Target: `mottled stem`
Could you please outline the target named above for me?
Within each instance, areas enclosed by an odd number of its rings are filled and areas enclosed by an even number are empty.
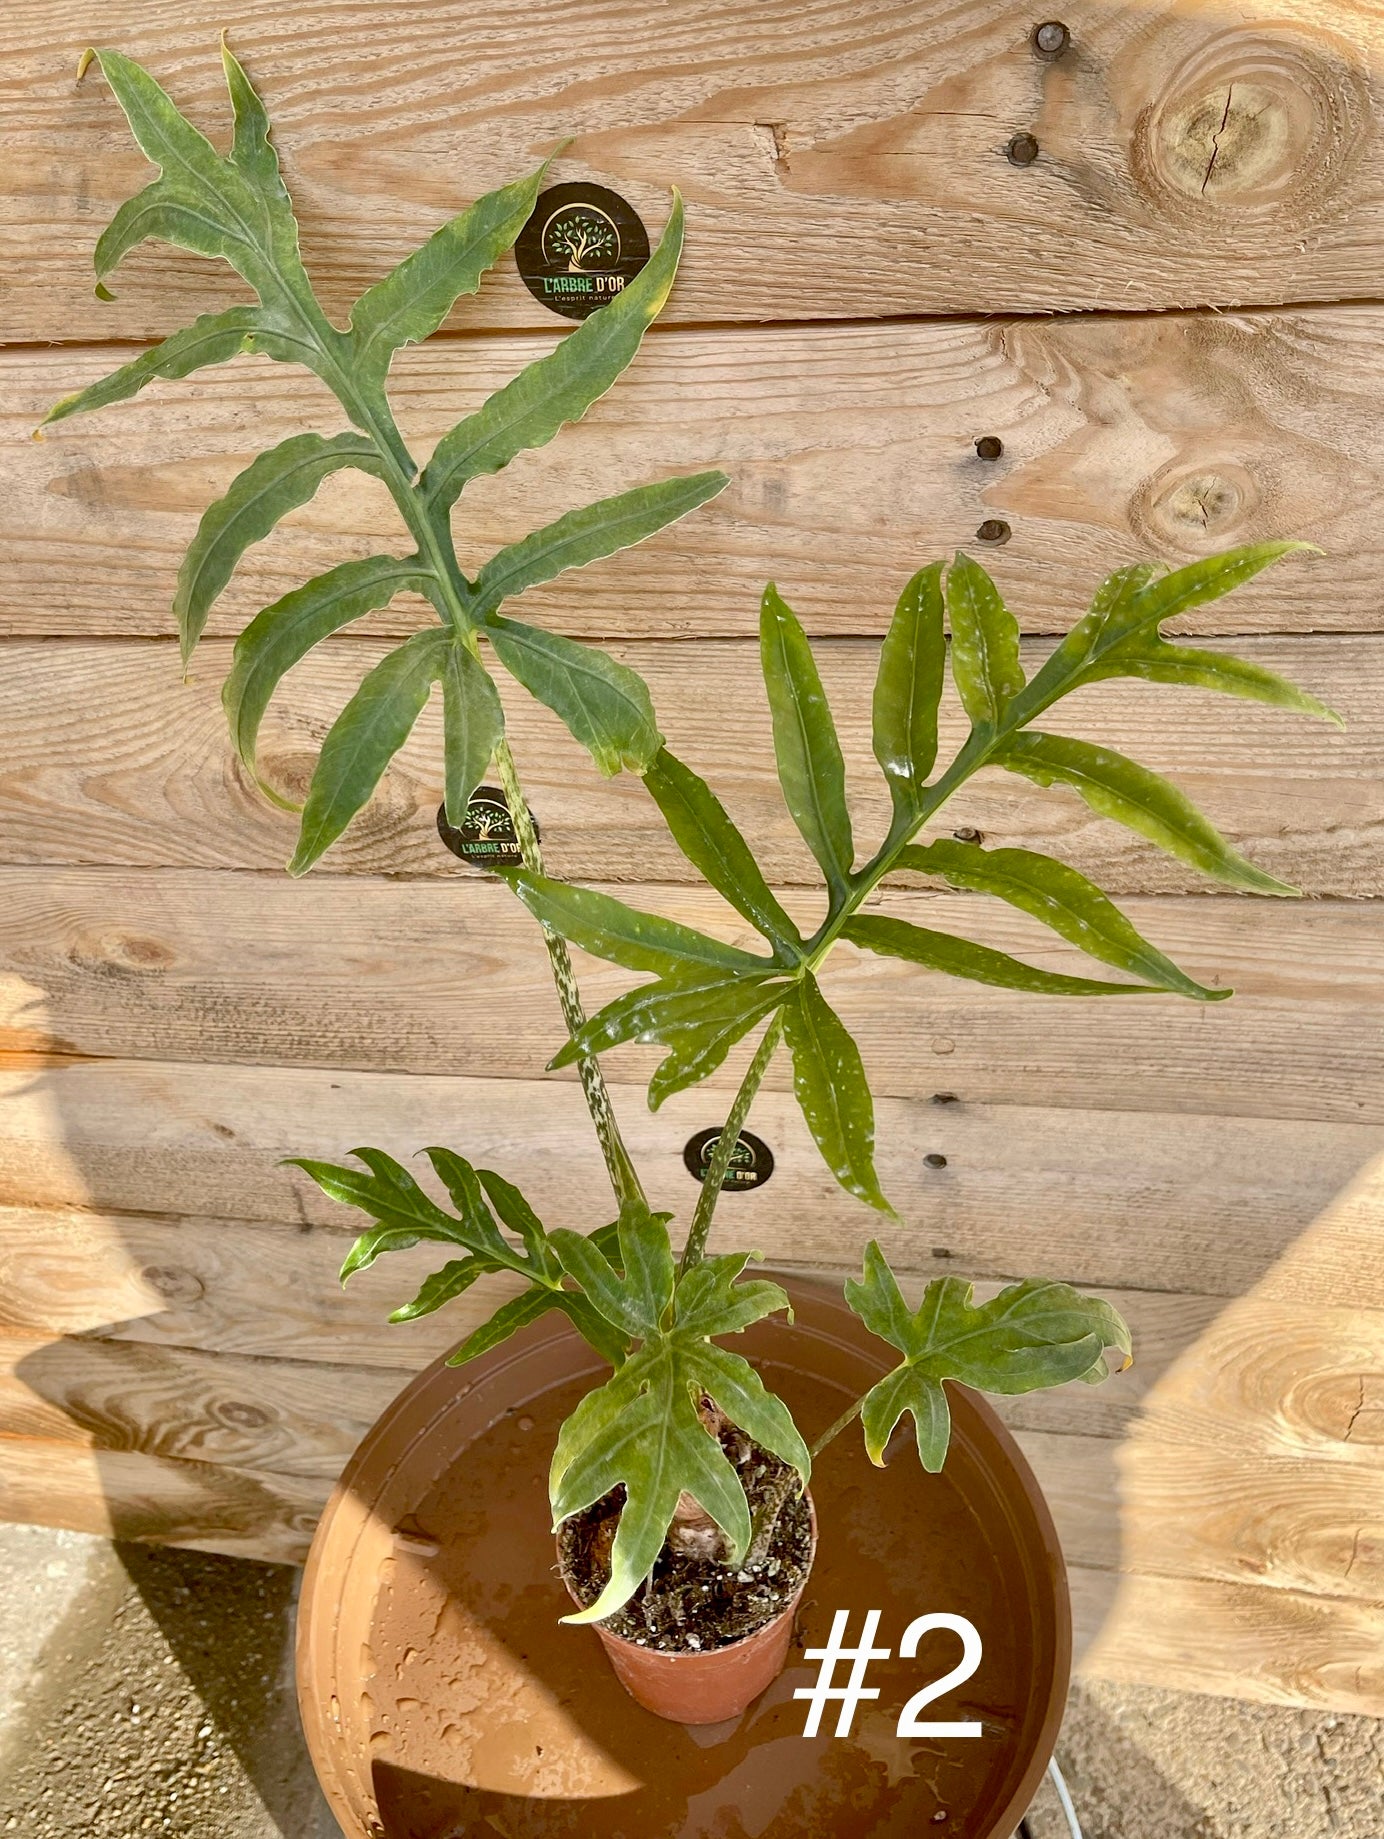
[[[708,1162],[681,1261],[681,1272],[685,1273],[702,1260],[716,1205],[741,1131],[779,1040],[782,1026],[781,1018],[776,1015],[767,1029],[745,1074],[725,1124]]]
[[[779,1517],[794,1492],[798,1479],[796,1471],[790,1468],[761,1500],[753,1515],[751,1540],[746,1563],[762,1562],[768,1553]],[[863,1399],[857,1399],[810,1445],[810,1455],[814,1462],[825,1447],[857,1418],[862,1408]]]
[[[628,1202],[648,1206],[643,1189],[622,1137],[604,1077],[596,1058],[584,1056],[577,1061],[578,1074],[616,1199],[622,1209]],[[543,862],[537,834],[507,739],[501,739],[493,756],[511,815],[523,864],[531,873],[543,874]],[[586,1019],[567,942],[545,924],[542,929],[562,1013],[569,1035],[575,1037]]]

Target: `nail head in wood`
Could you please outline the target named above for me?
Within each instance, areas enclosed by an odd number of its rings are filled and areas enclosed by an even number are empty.
[[[977,439],[974,444],[975,450],[979,458],[988,461],[994,461],[999,459],[1003,453],[1003,442],[998,436],[986,435]]]
[[[1070,33],[1066,25],[1059,21],[1047,21],[1036,26],[1032,35],[1032,44],[1038,55],[1048,59],[1060,57],[1067,49],[1070,43]]]
[[[1012,137],[1006,148],[1006,155],[1011,164],[1018,166],[1027,166],[1037,159],[1039,152],[1039,145],[1035,137],[1028,133],[1019,133]]]
[[[999,519],[986,519],[978,527],[976,531],[977,540],[990,545],[999,546],[1008,542],[1012,534],[1011,526],[1006,521]]]
[[[980,844],[983,839],[983,834],[979,829],[972,826],[964,826],[954,830],[952,834],[954,839],[969,844]]]
[[[924,1158],[925,1165],[932,1169],[939,1169],[947,1167],[947,1159],[945,1155],[936,1152],[927,1154]]]

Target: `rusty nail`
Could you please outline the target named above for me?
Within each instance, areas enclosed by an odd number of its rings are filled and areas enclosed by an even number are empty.
[[[988,461],[994,461],[1000,458],[1003,452],[1003,442],[999,437],[992,435],[987,435],[979,438],[974,442],[975,451],[979,458]]]
[[[1034,136],[1028,133],[1019,133],[1012,137],[1007,146],[1006,153],[1008,160],[1016,166],[1027,166],[1035,161],[1039,153],[1039,146]]]
[[[1005,521],[1000,519],[985,519],[976,530],[977,541],[998,546],[1008,542],[1012,534],[1011,526]]]
[[[1042,57],[1052,59],[1059,57],[1066,51],[1070,42],[1070,32],[1066,25],[1059,21],[1049,21],[1039,24],[1033,31],[1031,41],[1036,52]]]

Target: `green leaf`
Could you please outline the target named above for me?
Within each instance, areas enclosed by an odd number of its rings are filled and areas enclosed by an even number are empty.
[[[578,568],[640,542],[684,516],[722,491],[730,481],[725,473],[710,471],[645,485],[573,510],[523,539],[497,552],[482,568],[476,580],[474,616],[478,621],[488,618],[506,600],[574,568]]]
[[[904,1354],[903,1363],[875,1386],[863,1400],[861,1416],[869,1459],[882,1466],[884,1449],[901,1415],[913,1413],[920,1458],[928,1472],[941,1471],[946,1454],[951,1422],[942,1383],[951,1379],[982,1391],[1011,1396],[1080,1379],[1098,1381],[1106,1376],[1104,1353],[1108,1346],[1129,1355],[1131,1337],[1123,1321],[1109,1304],[1063,1284],[1029,1280],[1008,1287],[988,1303],[973,1305],[973,1286],[951,1276],[928,1283],[919,1310],[910,1313],[878,1244],[871,1240],[865,1251],[862,1279],[845,1282],[846,1301],[868,1329]]]
[[[1078,871],[1046,855],[1022,849],[984,849],[974,844],[940,838],[928,845],[909,847],[899,853],[898,867],[942,876],[954,887],[993,895],[1036,918],[1091,956],[1170,992],[1203,1001],[1225,1000],[1233,993],[1228,989],[1211,989],[1196,982],[1142,936],[1106,895]]]
[[[458,828],[463,823],[469,801],[483,778],[493,755],[504,735],[504,715],[493,681],[467,645],[457,638],[447,648],[442,671],[445,780],[445,808],[448,822]]]
[[[1312,546],[1293,542],[1271,542],[1237,548],[1200,560],[1167,574],[1156,564],[1137,564],[1116,570],[1098,589],[1090,610],[1067,635],[1036,674],[1023,699],[1023,719],[1030,719],[1080,683],[1096,681],[1111,673],[1098,669],[1108,654],[1143,634],[1156,639],[1156,628],[1164,621],[1226,594],[1289,554],[1312,551]]]
[[[947,573],[946,596],[952,636],[951,659],[953,676],[966,713],[977,726],[998,725],[1010,700],[1022,690],[1025,681],[1019,658],[1019,628],[986,571],[965,554],[958,553]]]
[[[1075,789],[1092,809],[1144,835],[1164,850],[1225,883],[1252,892],[1290,896],[1298,891],[1260,870],[1235,852],[1209,821],[1169,781],[1106,747],[1038,732],[1013,735],[992,757],[994,762],[1045,787],[1059,782]]]
[[[832,718],[807,638],[798,619],[770,583],[762,596],[760,628],[762,665],[771,710],[778,775],[788,809],[838,899],[844,896],[854,856],[851,825],[845,798],[843,759]]]
[[[768,939],[781,961],[791,964],[801,960],[804,945],[799,931],[768,886],[744,838],[706,782],[663,747],[643,776],[645,784],[659,807],[680,850],[709,883]]]
[[[325,737],[304,808],[298,843],[288,871],[296,877],[306,872],[339,836],[372,795],[389,762],[408,737],[442,669],[451,637],[442,631],[424,631],[406,640],[371,670]]]
[[[395,351],[407,344],[422,342],[436,332],[459,297],[476,292],[483,276],[514,243],[532,211],[549,164],[546,160],[533,174],[488,193],[452,219],[359,298],[352,312],[350,334],[352,355],[359,378],[368,390],[382,387]]]
[[[668,1038],[669,1051],[653,1074],[648,1091],[648,1107],[655,1113],[667,1098],[705,1079],[723,1063],[730,1051],[759,1021],[772,1014],[785,998],[792,985],[761,986],[752,998],[746,998],[735,1013],[705,1020]]]
[[[1013,990],[1058,996],[1118,996],[1161,993],[1161,986],[1092,980],[1041,970],[998,950],[950,934],[917,926],[907,921],[881,916],[865,915],[848,920],[841,935],[860,947],[958,977]]]
[[[1309,715],[1345,727],[1344,719],[1335,711],[1275,672],[1225,653],[1175,646],[1152,634],[1139,632],[1106,653],[1102,661],[1084,673],[1083,682],[1094,682],[1115,677],[1132,677],[1157,682],[1216,691]]]
[[[477,1252],[522,1273],[528,1266],[505,1241],[487,1204],[478,1172],[468,1160],[453,1150],[440,1146],[429,1146],[423,1151],[446,1189],[460,1217],[460,1230],[464,1230],[467,1243]]]
[[[475,1174],[491,1205],[505,1226],[519,1238],[535,1268],[556,1273],[556,1261],[549,1248],[545,1230],[531,1207],[518,1189],[494,1171],[480,1168]],[[440,1157],[450,1152],[436,1151]]]
[[[582,950],[629,968],[666,976],[685,968],[709,968],[741,974],[762,974],[776,968],[771,961],[755,957],[679,923],[634,909],[613,897],[518,869],[506,870],[504,876],[533,915]]]
[[[764,975],[728,976],[720,970],[683,971],[616,998],[585,1023],[548,1064],[555,1069],[630,1041],[665,1044],[670,1050],[651,1078],[648,1103],[655,1112],[667,1097],[705,1078],[723,1062],[732,1047],[791,993],[795,985],[782,979],[766,980]]]
[[[587,1020],[549,1062],[550,1071],[630,1042],[667,1044],[705,1024],[733,1022],[762,1001],[761,1015],[794,986],[781,978],[770,981],[768,969],[761,962],[754,973],[735,974],[718,966],[681,969],[620,995]]]
[[[909,582],[899,600],[881,652],[873,700],[873,750],[887,780],[896,810],[913,811],[935,762],[938,743],[938,708],[943,686],[946,653],[943,616],[942,565],[939,561],[921,569]]]
[[[229,164],[244,176],[262,214],[264,243],[272,250],[278,268],[307,294],[311,291],[301,265],[296,221],[271,140],[271,126],[267,112],[244,70],[223,38],[221,46],[222,63],[233,110],[234,132]]]
[[[816,1144],[837,1181],[856,1197],[885,1212],[893,1211],[879,1187],[873,1164],[874,1120],[872,1099],[859,1052],[851,1036],[822,996],[815,979],[808,973],[782,1008],[784,1031],[792,1054],[795,1094]]]
[[[61,399],[48,411],[41,426],[128,399],[157,379],[181,379],[201,368],[222,363],[251,348],[254,335],[263,323],[259,307],[237,306],[219,313],[204,315],[101,380]]]
[[[777,1284],[737,1282],[744,1256],[707,1260],[677,1280],[665,1225],[639,1214],[620,1222],[625,1278],[576,1234],[553,1233],[560,1255],[592,1305],[643,1343],[604,1386],[586,1395],[560,1432],[549,1481],[555,1524],[624,1485],[625,1500],[613,1549],[610,1580],[594,1604],[566,1620],[595,1622],[622,1606],[652,1569],[683,1491],[690,1493],[727,1535],[733,1563],[743,1558],[751,1532],[749,1508],[738,1475],[700,1419],[696,1403],[704,1394],[754,1440],[794,1467],[806,1483],[811,1460],[789,1414],[744,1359],[713,1344],[709,1337],[734,1332],[787,1304]]]
[[[237,114],[237,135],[231,159],[222,159],[202,133],[183,117],[161,86],[138,64],[113,49],[98,49],[95,54],[142,151],[160,170],[161,177],[123,205],[97,243],[95,255],[98,289],[128,251],[151,237],[227,261],[271,305],[288,289],[308,291],[298,255],[296,227],[267,137],[267,120],[242,69],[228,51],[222,52]]]
[[[463,1260],[451,1261],[425,1279],[415,1299],[389,1313],[388,1321],[395,1324],[417,1319],[434,1312],[463,1294],[482,1276],[502,1268],[481,1257],[471,1256]]]
[[[499,471],[520,452],[547,444],[566,423],[578,420],[610,388],[635,355],[646,329],[661,309],[672,286],[682,244],[683,211],[677,192],[664,235],[646,266],[624,290],[565,337],[554,352],[530,366],[442,439],[422,475],[422,483],[431,511],[446,514],[469,479]]]
[[[258,614],[237,640],[222,697],[233,742],[242,761],[257,777],[256,746],[259,727],[272,695],[283,676],[327,636],[389,602],[405,588],[423,592],[431,576],[416,556],[404,559],[378,556],[345,563],[291,592]],[[263,789],[281,805],[287,802],[260,781]],[[442,634],[419,635],[434,640]]]
[[[180,567],[173,608],[179,622],[183,663],[187,661],[200,636],[213,603],[225,587],[245,550],[269,534],[286,513],[310,500],[326,477],[348,466],[380,477],[384,458],[369,437],[349,431],[327,439],[313,432],[293,436],[261,455],[236,477],[226,494],[208,508]]]
[[[499,1306],[492,1316],[468,1335],[448,1357],[448,1366],[460,1366],[501,1344],[515,1333],[552,1309],[561,1307],[562,1298],[559,1292],[542,1288],[530,1288]]]
[[[643,773],[662,744],[647,686],[637,674],[598,649],[534,627],[492,615],[484,629],[501,663],[535,698],[553,710],[592,756],[603,775],[612,776],[625,767]]]

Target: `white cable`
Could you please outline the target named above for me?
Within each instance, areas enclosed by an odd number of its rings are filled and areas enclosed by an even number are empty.
[[[1049,1763],[1047,1771],[1058,1797],[1060,1805],[1066,1819],[1071,1839],[1084,1839],[1083,1834],[1066,1783],[1054,1757]]]

